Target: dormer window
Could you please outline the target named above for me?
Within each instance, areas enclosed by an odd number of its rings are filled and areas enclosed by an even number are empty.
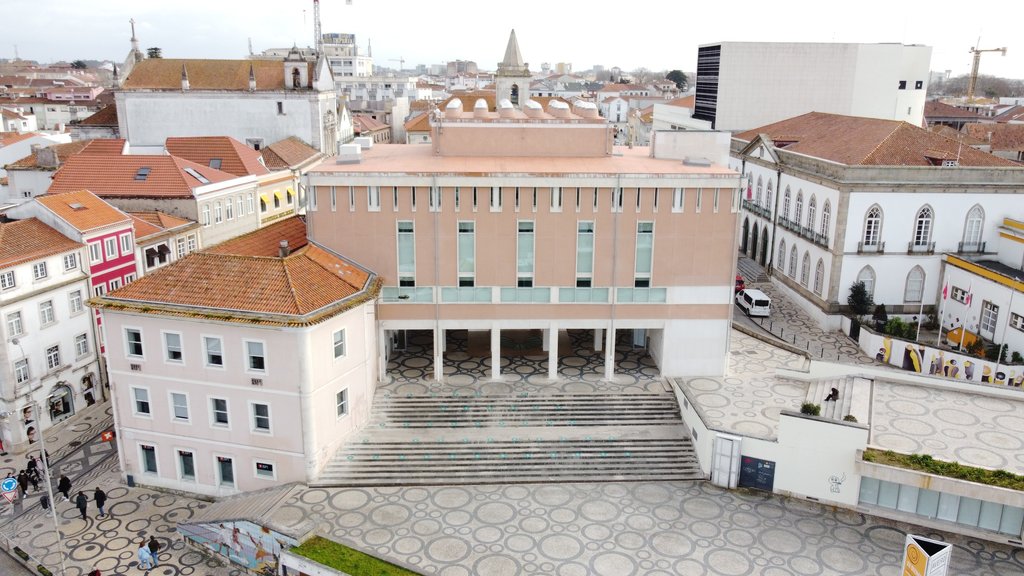
[[[292,69],[292,82],[293,88],[301,88],[301,75],[299,69],[296,67]]]

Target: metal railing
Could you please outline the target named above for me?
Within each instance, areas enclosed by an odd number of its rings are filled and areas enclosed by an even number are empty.
[[[878,253],[880,254],[885,252],[885,242],[880,242],[872,244],[866,244],[863,242],[858,242],[857,249],[857,253]]]
[[[986,250],[986,242],[959,242],[957,250],[958,253],[984,253]]]
[[[921,243],[921,244],[912,241],[908,243],[907,254],[933,254],[935,249],[935,242]]]

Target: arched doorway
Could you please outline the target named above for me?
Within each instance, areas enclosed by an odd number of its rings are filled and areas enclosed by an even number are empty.
[[[749,225],[749,219],[744,218],[742,229],[742,233],[740,243],[740,251],[746,254],[747,250],[748,243]]]
[[[46,410],[49,415],[52,424],[62,421],[74,415],[75,409],[72,389],[64,381],[56,385],[48,398],[44,409]]]
[[[757,253],[759,234],[759,228],[755,225],[752,231],[752,236],[750,244],[750,251],[749,256],[753,259],[757,260]]]
[[[769,240],[767,227],[766,226],[762,233],[760,252],[758,260],[760,265],[763,267],[766,266],[768,255],[769,249],[768,240]]]

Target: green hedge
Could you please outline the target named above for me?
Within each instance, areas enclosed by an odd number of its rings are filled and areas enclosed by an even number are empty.
[[[299,546],[288,551],[310,559],[324,565],[347,573],[353,576],[420,576],[420,575],[343,545],[321,537],[314,537]]]
[[[992,470],[963,465],[958,463],[936,460],[929,455],[923,454],[912,455],[874,449],[866,449],[863,454],[864,461],[925,472],[941,476],[994,486],[1018,490],[1024,490],[1024,476],[1017,475],[1003,470]]]

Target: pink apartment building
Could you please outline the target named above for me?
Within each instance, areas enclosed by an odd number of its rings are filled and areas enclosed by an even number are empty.
[[[531,99],[517,107],[500,92],[495,110],[484,100],[463,104],[458,98],[431,114],[431,145],[374,145],[366,149],[344,146],[336,160],[326,161],[308,175],[312,192],[307,214],[311,239],[377,272],[384,282],[378,313],[379,371],[410,330],[428,330],[433,338],[433,377],[443,379],[448,332],[467,329],[470,340],[490,339],[490,377],[501,379],[502,332],[530,330],[542,332],[550,379],[558,378],[559,347],[566,331],[592,331],[594,350],[604,350],[604,378],[615,378],[615,344],[620,336],[647,350],[664,376],[723,374],[725,368],[731,310],[739,176],[725,166],[729,144],[714,133],[660,133],[661,147],[629,149],[612,147],[612,128],[590,103],[550,102],[546,109]]]
[[[206,250],[191,254],[130,284],[92,300],[89,304],[102,312],[108,347],[106,354],[122,472],[147,485],[217,496],[314,479],[342,441],[367,422],[376,379],[375,303],[380,284],[375,274],[306,239],[305,223],[296,216]]]

